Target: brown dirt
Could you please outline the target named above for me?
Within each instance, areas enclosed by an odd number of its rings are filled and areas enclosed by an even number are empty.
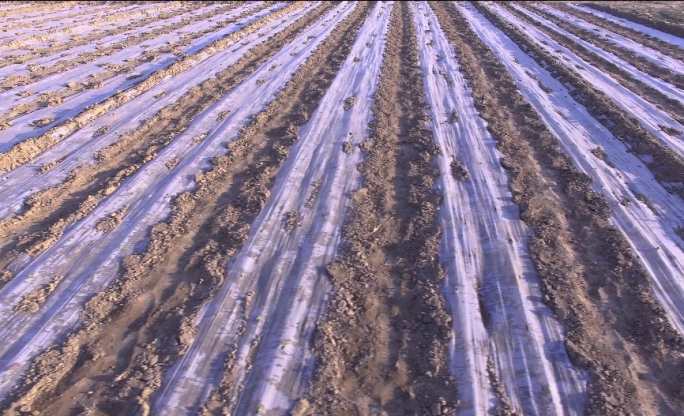
[[[22,311],[22,312],[33,313],[37,312],[40,307],[41,306],[63,278],[63,276],[56,276],[47,284],[27,294],[20,302],[15,309]],[[32,279],[32,276],[28,277]]]
[[[113,12],[127,5],[123,1],[119,4],[114,4],[109,7],[90,14],[85,14],[81,11],[60,16],[59,19],[79,18],[78,21],[88,20],[95,17],[101,18],[107,15],[107,13]],[[16,29],[28,27],[34,27],[41,24],[55,21],[55,18],[48,15],[53,11],[51,10],[45,13],[44,18],[35,18],[28,21],[11,24],[11,23],[1,29],[3,32]],[[19,20],[18,16],[16,19],[8,18],[8,22]]]
[[[609,166],[614,167],[613,163],[610,161],[607,155],[603,149],[599,147],[597,147],[593,149],[592,148],[591,152],[594,156],[601,160]]]
[[[510,398],[505,393],[505,389],[497,374],[493,356],[489,355],[487,358],[487,372],[490,384],[493,388],[494,394],[497,397],[498,401],[493,410],[493,414],[497,416],[511,416],[515,415],[515,411],[510,404]]]
[[[592,190],[591,179],[577,170],[530,104],[526,102],[503,65],[477,36],[452,4],[430,2],[455,50],[462,72],[472,89],[476,106],[503,155],[501,162],[510,174],[509,186],[521,213],[521,218],[532,231],[529,250],[542,285],[543,299],[566,328],[566,349],[573,364],[589,374],[587,413],[596,415],[639,414],[677,414],[674,409],[681,408],[681,392],[678,388],[682,365],[681,351],[684,340],[671,327],[661,306],[652,298],[649,288],[649,278],[623,237],[610,223],[611,211],[605,200]],[[494,24],[514,39],[512,28],[482,7],[478,6]]]
[[[96,229],[102,232],[107,232],[112,230],[118,226],[122,220],[128,208],[129,207],[125,207],[120,210],[115,212],[108,217],[103,219],[97,224]]]
[[[113,144],[103,149],[96,155],[97,163],[84,165],[70,172],[63,183],[32,195],[27,199],[21,212],[0,222],[0,266],[4,267],[23,252],[35,255],[47,249],[60,238],[66,226],[83,218],[97,207],[104,197],[112,193],[129,177],[157,156],[158,152],[172,142],[173,138],[187,129],[194,117],[214,103],[241,82],[276,52],[278,48],[306,27],[306,21],[300,20],[268,41],[252,49],[235,64],[194,88],[174,102],[163,108],[154,116],[146,120],[134,131],[123,135]],[[310,13],[312,17],[320,16],[327,7]],[[41,168],[41,172],[54,168],[54,163]],[[195,139],[205,138],[204,134]]]
[[[165,163],[165,166],[170,170],[176,167],[180,161],[181,160],[177,157],[174,157]]]
[[[353,152],[354,148],[354,143],[351,141],[344,141],[342,144],[342,150],[345,154],[349,154]]]
[[[465,181],[470,177],[467,171],[459,161],[454,157],[450,165],[451,173],[452,177],[457,180],[461,182]]]
[[[3,404],[6,414],[16,414],[21,407],[43,414],[71,414],[75,412],[90,412],[94,415],[109,414],[149,414],[149,396],[160,386],[162,371],[187,349],[194,333],[191,323],[200,306],[209,299],[222,283],[227,262],[244,244],[252,222],[264,206],[279,167],[284,163],[289,149],[297,140],[295,121],[306,120],[313,112],[351,47],[356,32],[348,28],[360,25],[369,8],[360,7],[335,30],[300,69],[268,108],[254,117],[252,123],[241,130],[237,139],[229,144],[229,154],[213,159],[213,167],[209,172],[196,174],[197,190],[179,195],[174,201],[171,219],[153,227],[150,243],[142,254],[127,257],[115,283],[87,303],[82,327],[70,335],[65,342],[50,349],[36,359],[24,380]],[[312,24],[316,20],[311,13],[302,19]]]
[[[563,35],[558,34],[522,14],[517,14],[544,32],[558,42],[571,50],[580,57],[614,78],[622,85],[628,88],[655,105],[659,108],[667,112],[680,123],[684,125],[684,104],[649,86],[641,80],[632,76],[618,65],[594,53]],[[582,39],[602,49],[615,55],[644,73],[669,83],[679,88],[684,88],[684,76],[675,74],[669,70],[653,63],[644,58],[638,56],[627,49],[618,47],[602,39],[591,31],[583,30],[561,20],[550,14],[537,10],[533,10],[539,15]],[[510,7],[511,12],[518,12]]]
[[[363,187],[352,195],[353,205],[343,229],[343,244],[336,261],[326,267],[336,290],[316,331],[314,352],[317,364],[308,399],[310,415],[427,414],[438,415],[451,413],[457,405],[457,392],[448,368],[448,343],[451,335],[450,322],[440,290],[443,274],[439,261],[440,230],[436,212],[443,196],[433,189],[439,175],[433,159],[439,152],[426,125],[427,117],[423,112],[427,107],[422,89],[423,79],[419,64],[417,39],[409,6],[405,3],[394,3],[381,75],[373,109],[374,120],[371,124],[371,141],[365,145],[365,159],[358,168],[362,175]]]
[[[349,97],[345,99],[343,108],[346,111],[352,108],[356,101],[355,97]]]
[[[55,119],[50,117],[45,117],[47,118],[43,118],[35,120],[31,123],[33,126],[38,127],[40,128],[45,127],[51,124],[55,121]]]
[[[451,124],[456,123],[458,120],[458,115],[456,111],[457,110],[452,110],[452,112],[450,113],[448,122]]]
[[[49,2],[33,4],[18,8],[7,10],[0,11],[0,17],[4,17],[43,10],[48,10],[56,8],[67,7],[73,6],[79,3],[75,1],[69,1],[63,2],[53,3]]]
[[[61,123],[39,136],[27,139],[17,144],[4,153],[0,153],[0,170],[4,171],[13,169],[29,161],[44,151],[93,120],[135,98],[159,83],[168,76],[175,76],[196,64],[199,56],[212,55],[229,47],[241,39],[272,21],[302,6],[304,2],[296,2],[286,7],[244,26],[241,30],[232,33],[206,46],[192,55],[188,55],[165,68],[154,72],[145,79],[137,84],[87,108],[74,117]]]
[[[115,53],[122,49],[173,31],[187,25],[195,23],[213,15],[231,10],[238,6],[235,2],[229,4],[216,10],[199,15],[189,19],[136,35],[131,35],[122,41],[99,47],[93,52],[85,52],[70,60],[63,60],[52,66],[36,68],[29,76],[8,77],[0,86],[9,89],[22,85],[26,85],[56,74],[62,73],[75,67]],[[154,61],[161,54],[174,52],[181,46],[189,45],[192,41],[208,33],[219,29],[227,24],[243,18],[271,5],[271,1],[264,3],[231,19],[227,19],[205,29],[183,35],[179,42],[151,50],[147,50],[135,59],[130,59],[119,65],[107,65],[107,70],[100,73],[92,74],[87,81],[79,83],[69,82],[66,88],[53,93],[56,100],[63,100],[87,89],[94,89],[101,88],[104,82],[117,75],[131,73],[138,66],[144,63]],[[35,111],[44,106],[39,99],[23,104],[12,109],[0,119],[0,123],[4,120],[9,121],[19,116]],[[181,9],[157,19],[168,18],[197,9],[200,5],[188,9]]]
[[[534,51],[534,59],[549,71],[556,78],[564,84],[570,84],[575,88],[569,93],[571,97],[586,108],[589,113],[600,122],[619,140],[623,141],[631,153],[642,157],[648,155],[653,157],[653,162],[645,164],[660,183],[675,182],[684,182],[684,159],[653,135],[645,130],[636,119],[632,118],[605,94],[587,82],[574,70],[565,66],[559,61],[547,53],[516,28],[511,26],[506,32],[524,51]],[[684,199],[684,190],[673,190],[672,192]],[[639,89],[638,91],[649,98],[649,91]],[[630,83],[630,79],[622,77],[621,82]],[[613,76],[619,76],[618,72],[613,72]],[[639,88],[635,83],[633,88]],[[488,15],[496,16],[489,12]]]
[[[311,184],[313,188],[310,195],[305,204],[305,208],[309,209],[313,208],[318,196],[322,182],[319,180],[320,181],[316,181]]]
[[[684,21],[683,2],[679,1],[650,1],[646,2],[642,1],[615,1],[607,2],[589,2],[584,4],[600,11],[604,12],[677,36],[684,37]]]
[[[121,41],[99,46],[95,51],[84,52],[71,59],[60,60],[54,65],[43,67],[34,67],[30,75],[10,80],[9,77],[0,84],[2,88],[9,89],[35,82],[46,77],[64,72],[79,65],[94,61],[101,57],[110,55],[130,46],[138,45],[142,42],[164,34],[170,33],[184,26],[207,18],[219,13],[231,10],[238,5],[234,2],[229,2],[226,6],[179,22],[161,27],[135,35],[130,35]],[[92,43],[106,36],[110,36],[143,26],[150,23],[168,19],[200,8],[205,5],[198,2],[188,6],[137,22],[102,33],[94,33],[88,36],[67,42],[63,42],[46,48],[38,48],[30,53],[0,59],[0,67],[15,64],[22,64],[38,57],[43,57],[58,54],[76,47]],[[130,68],[140,64],[161,53],[169,53],[181,43],[172,46],[166,45],[153,51],[147,51],[140,57],[126,62],[125,67]],[[181,38],[182,44],[189,44],[192,40],[217,29],[218,24],[199,31],[187,34]],[[270,1],[233,19],[229,19],[219,24],[226,24],[268,6]],[[109,72],[119,73],[120,71],[113,70]]]
[[[561,2],[551,2],[546,4],[581,18],[586,21],[615,33],[626,37],[634,41],[656,50],[671,57],[684,61],[684,50],[672,44],[659,39],[609,21],[594,15],[590,13],[574,9]]]
[[[301,224],[301,214],[296,211],[292,211],[287,213],[284,223],[284,227],[287,231],[291,231],[300,226]]]
[[[49,163],[44,164],[39,171],[40,174],[43,174],[47,172],[62,162],[65,158],[65,157],[59,159]]]
[[[231,110],[227,110],[220,113],[216,120],[220,122],[225,120],[231,113]]]
[[[330,85],[340,67],[347,58],[356,38],[358,31],[374,6],[373,1],[360,5],[349,17],[348,16],[318,49],[315,55],[310,58],[302,69],[301,78],[289,84],[290,92],[279,96],[278,100],[267,110],[271,116],[260,121],[257,117],[253,126],[245,129],[245,137],[271,136],[270,132],[279,132],[287,137],[297,138],[297,126],[306,123],[316,108],[325,91]],[[234,366],[235,350],[231,350],[224,362],[224,375],[218,387],[204,405],[202,415],[228,415],[232,407],[228,400],[235,391],[242,388],[233,382],[233,373],[239,369]],[[297,104],[286,101],[298,96],[303,103]],[[319,184],[313,191],[309,201],[317,195]],[[258,345],[258,340],[252,343],[253,351]],[[303,80],[307,80],[307,84],[302,84]],[[277,165],[284,163],[284,158]]]
[[[0,43],[0,46],[7,46],[16,48],[20,48],[25,46],[32,40],[47,41],[55,35],[72,33],[74,27],[83,25],[82,21],[68,26],[59,26],[59,28],[50,30],[46,33],[29,36],[25,38],[13,40],[8,42]],[[142,10],[136,10],[112,15],[102,20],[97,20],[89,25],[94,26],[98,26],[104,22],[111,23],[141,14],[145,16],[149,16],[155,18],[159,15],[153,13],[167,8],[177,6],[177,3],[170,2],[165,4],[160,4],[154,7]],[[73,38],[81,39],[80,36],[74,35]]]

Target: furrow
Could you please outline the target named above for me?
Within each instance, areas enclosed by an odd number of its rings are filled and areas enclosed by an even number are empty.
[[[39,12],[36,16],[11,20],[8,20],[6,25],[1,28],[8,31],[20,28],[31,27],[42,27],[47,24],[69,19],[73,20],[81,17],[88,18],[91,11],[98,13],[102,10],[111,11],[125,8],[129,6],[122,2],[121,4],[92,6],[73,6],[65,10],[59,10],[52,12]]]
[[[32,13],[37,12],[44,13],[45,10],[49,10],[55,8],[75,6],[77,5],[77,1],[67,1],[65,2],[60,2],[56,4],[50,3],[34,4],[27,6],[19,8],[8,10],[4,10],[0,11],[0,17],[8,17],[7,21],[13,18],[12,17],[20,16],[28,13]]]
[[[558,130],[553,132],[559,137],[572,137],[565,140],[565,150],[573,159],[576,166],[593,178],[596,191],[604,195],[611,205],[617,228],[621,230],[655,281],[655,295],[666,309],[674,325],[680,333],[684,333],[684,283],[679,278],[684,272],[684,246],[675,231],[684,224],[684,205],[680,199],[669,193],[667,189],[653,183],[655,179],[641,159],[629,153],[627,147],[615,139],[608,129],[586,112],[576,112],[576,103],[570,98],[568,89],[559,82],[547,75],[544,81],[537,81],[557,94],[556,100],[542,102],[534,107],[554,109],[547,114],[547,124],[559,125]],[[545,95],[542,86],[537,85],[529,95],[538,97]],[[526,74],[524,78],[529,85],[534,78]],[[540,72],[540,66],[536,65],[530,70],[536,73]],[[582,121],[576,126],[571,124],[568,120]],[[591,138],[583,143],[578,138]],[[593,157],[586,157],[593,152]]]
[[[161,41],[157,48],[146,47],[155,43],[155,39],[151,39],[148,43],[139,44],[85,65],[81,65],[61,74],[55,74],[22,90],[34,92],[32,96],[14,101],[21,103],[8,109],[0,119],[0,124],[11,125],[5,129],[8,139],[0,142],[0,151],[9,149],[13,145],[35,134],[34,121],[48,119],[55,123],[77,114],[88,106],[113,95],[116,91],[127,88],[146,79],[152,72],[167,67],[184,53],[199,49],[210,42],[205,40],[207,37],[217,39],[221,35],[235,30],[233,23],[248,15],[255,14],[248,20],[255,20],[254,16],[263,17],[266,13],[260,13],[253,8],[238,7],[223,15],[224,19],[219,23],[204,30],[190,33],[182,37],[172,36],[165,46]],[[163,28],[164,33],[184,29],[183,22]],[[198,16],[191,20],[204,21],[206,17]],[[102,71],[96,67],[106,67]],[[125,62],[118,65],[114,62]],[[14,98],[20,98],[17,93]]]
[[[454,316],[451,371],[457,383],[461,401],[457,413],[462,415],[509,411],[527,415],[547,415],[582,414],[585,402],[584,381],[572,367],[563,346],[564,333],[553,314],[542,302],[541,287],[528,250],[529,232],[522,222],[508,186],[508,176],[500,161],[501,155],[478,113],[465,80],[459,71],[459,65],[434,13],[423,2],[415,14],[427,97],[432,118],[430,123],[437,145],[443,150],[437,158],[441,174],[440,187],[444,193],[444,203],[440,211],[443,234],[441,257],[446,275],[444,291]],[[494,368],[495,381],[491,382],[488,367]]]
[[[324,31],[316,22],[320,14],[310,13],[293,25],[308,29],[261,66],[260,70],[209,110],[143,171],[132,178],[108,200],[47,252],[40,267],[65,276],[40,309],[44,314],[24,318],[24,324],[32,326],[15,349],[2,353],[2,367],[14,369],[9,356],[14,355],[23,364],[76,322],[87,300],[83,324],[62,343],[39,356],[24,381],[5,402],[7,406],[16,400],[24,402],[11,407],[50,405],[60,409],[103,407],[115,412],[123,408],[145,408],[150,393],[141,391],[158,387],[162,370],[184,351],[185,333],[189,321],[181,325],[182,314],[192,316],[210,293],[211,285],[218,283],[203,269],[215,263],[215,270],[222,270],[220,255],[214,239],[230,238],[252,222],[238,222],[236,228],[213,233],[207,224],[227,220],[220,197],[230,188],[237,199],[234,207],[247,209],[244,192],[258,191],[254,188],[245,189],[242,182],[231,182],[232,173],[259,180],[264,148],[282,162],[285,157],[274,142],[265,148],[259,145],[263,141],[240,136],[230,147],[231,152],[225,157],[225,143],[234,139],[242,123],[251,115],[257,113],[290,78],[292,72],[323,39],[311,38]],[[140,355],[149,341],[160,349],[146,352],[157,354],[158,359],[146,386],[141,386],[136,371],[128,372],[140,365]],[[122,205],[127,208],[120,223],[104,235],[96,230],[96,225],[111,214],[122,211]],[[141,254],[126,257],[123,268],[114,284],[105,290],[123,256],[132,253],[139,244],[148,246]],[[99,384],[95,378],[87,377],[93,384],[85,385],[71,377],[80,374],[99,374],[107,368],[106,382]],[[62,368],[48,380],[43,377],[33,378],[32,374],[55,364]],[[107,350],[84,362],[79,359],[78,349],[94,351],[100,348]],[[297,72],[298,83],[307,85],[311,78]],[[354,5],[345,5],[327,15],[331,18]],[[235,110],[223,122],[216,121],[227,109]],[[151,311],[149,302],[159,295],[159,306]],[[69,256],[78,247],[91,248],[79,251],[86,257]],[[196,173],[205,170],[210,159],[215,167],[206,173]],[[206,256],[206,266],[198,265],[198,256]],[[177,158],[177,163],[169,173],[168,162]],[[260,192],[252,197],[265,201],[266,195]],[[256,83],[266,75],[271,77],[267,83]],[[139,319],[150,321],[144,325],[133,324]],[[288,141],[288,137],[278,136],[276,142]],[[286,107],[296,105],[289,96]],[[51,362],[57,350],[59,363]],[[129,356],[129,348],[135,346],[135,354]],[[275,170],[267,169],[266,175],[275,175]],[[255,201],[253,209],[264,205]],[[10,325],[2,329],[13,333]],[[331,10],[331,3],[321,8]],[[170,212],[169,222],[162,222]],[[128,328],[135,332],[127,337]],[[136,412],[121,410],[125,415]],[[70,400],[75,395],[83,400]],[[335,47],[329,53],[338,53]],[[319,70],[319,64],[310,69]],[[194,140],[204,134],[203,140]]]
[[[143,93],[162,81],[166,76],[175,76],[179,74],[238,42],[247,35],[267,24],[303,6],[302,2],[296,2],[291,5],[247,25],[241,30],[233,33],[204,47],[199,51],[180,60],[175,62],[168,67],[154,72],[143,81],[99,103],[93,105],[71,119],[61,123],[39,136],[30,138],[14,146],[9,150],[0,154],[0,171],[6,171],[17,167],[29,161],[47,149],[63,140],[71,134],[106,113],[139,96]]]
[[[516,5],[512,9],[522,13],[526,20],[540,28],[548,35],[570,49],[579,56],[618,79],[621,84],[638,93],[661,109],[665,109],[676,119],[681,120],[680,124],[684,123],[684,119],[680,115],[684,113],[684,92],[682,88],[684,79],[683,72],[655,65],[646,60],[635,57],[633,52],[614,47],[610,43],[602,41],[600,37],[589,31],[579,29],[577,36],[567,30],[573,27],[544,10],[533,12],[527,8]]]
[[[35,18],[25,22],[17,21],[16,23],[8,25],[2,27],[2,36],[0,36],[0,41],[4,41],[16,39],[19,35],[32,34],[41,31],[47,31],[53,28],[68,24],[88,21],[96,17],[104,17],[108,13],[117,12],[131,7],[123,4],[94,6],[87,7],[82,10],[76,9],[76,13],[72,10],[68,10],[51,14],[46,12],[39,15],[40,19]]]
[[[364,160],[358,166],[363,186],[351,196],[353,202],[342,230],[342,241],[334,262],[327,266],[334,289],[316,331],[314,346],[316,369],[306,401],[310,408],[307,414],[338,415],[381,413],[390,414],[448,414],[456,408],[457,394],[449,369],[450,318],[446,311],[440,289],[443,276],[439,256],[440,229],[436,212],[443,196],[434,188],[440,173],[434,164],[440,149],[433,144],[431,132],[425,128],[427,118],[416,34],[411,10],[407,2],[397,2],[392,12],[380,80],[372,110],[374,119],[370,126],[370,140],[363,142]]]
[[[77,48],[72,55],[75,60],[59,61],[54,72],[34,83],[18,87],[10,91],[0,94],[0,110],[9,111],[15,104],[24,105],[32,96],[46,94],[58,94],[63,91],[76,90],[88,87],[97,89],[111,74],[126,73],[138,64],[156,59],[159,55],[172,53],[178,57],[194,50],[185,47],[194,41],[196,45],[206,46],[218,37],[233,30],[230,24],[253,13],[258,12],[268,7],[268,3],[263,3],[258,6],[248,5],[238,7],[230,5],[211,10],[201,9],[198,16],[194,16],[195,12],[171,18],[167,21],[157,22],[142,28],[109,37],[106,45],[97,45],[92,48]],[[215,25],[200,30],[194,26],[221,17],[226,18]],[[15,132],[13,141],[21,140]],[[238,16],[233,15],[239,12]]]
[[[295,36],[301,28],[301,23],[289,29],[286,24],[296,21],[312,7],[307,7],[278,21],[278,25],[286,27],[274,38],[249,51],[244,57],[241,53],[231,53],[228,59],[221,53],[192,69],[205,77],[202,83],[196,82],[195,86],[183,84],[189,74],[176,81],[182,85],[163,106],[158,103],[152,109],[158,110],[142,122],[134,117],[125,127],[134,128],[120,136],[117,131],[106,140],[101,140],[99,132],[90,133],[90,146],[82,146],[74,152],[69,143],[65,147],[73,152],[66,159],[59,162],[60,167],[70,163],[79,167],[69,171],[60,171],[51,177],[58,184],[41,192],[32,194],[25,204],[20,214],[3,220],[0,226],[4,238],[0,261],[3,265],[7,265],[11,271],[4,274],[2,284],[25,267],[29,261],[54,244],[61,238],[65,229],[72,223],[80,220],[97,208],[104,198],[112,193],[128,178],[157,156],[164,148],[172,144],[176,135],[186,130],[195,117],[247,77],[277,50],[276,46]],[[269,34],[268,27],[274,27],[274,23],[256,32],[251,42],[258,42],[259,34]],[[140,103],[133,103],[122,110],[130,113]],[[46,173],[38,177],[37,181],[46,181]],[[147,98],[155,100],[152,90]],[[218,60],[222,65],[214,66]],[[323,13],[317,10],[314,15]]]
[[[679,38],[684,38],[684,27],[665,21],[661,18],[658,18],[656,13],[644,15],[629,9],[624,2],[619,8],[604,2],[600,3],[588,2],[582,5],[617,17],[625,19],[631,22],[640,24],[650,28],[658,30]],[[660,7],[668,8],[667,2],[660,5]],[[681,15],[678,20],[681,22]]]
[[[667,68],[676,68],[680,73],[683,66],[684,50],[656,38],[629,29],[568,5],[558,3],[551,7],[547,5],[534,5],[578,26],[590,31],[604,40],[616,46],[627,50],[631,53],[637,54],[660,66]]]
[[[226,49],[199,65],[175,77],[168,78],[139,97],[98,119],[48,150],[33,160],[31,164],[25,164],[3,177],[3,186],[0,190],[0,218],[5,219],[12,214],[20,211],[26,199],[35,194],[64,182],[75,168],[91,162],[99,151],[117,142],[124,135],[129,135],[138,129],[140,124],[153,117],[163,108],[171,106],[175,101],[205,80],[213,77],[219,72],[238,61],[249,49],[265,41],[265,36],[283,28],[282,22],[272,22],[244,38],[240,45],[230,50]],[[243,21],[228,26],[226,30],[238,30],[240,23],[248,23],[270,13],[265,9]],[[53,195],[46,199],[35,195],[34,200],[45,200],[54,199]]]
[[[37,48],[32,52],[13,57],[0,70],[6,88],[11,88],[0,95],[9,97],[12,93],[24,91],[40,80],[57,73],[65,71],[78,65],[83,65],[126,48],[134,47],[157,36],[170,33],[180,26],[194,21],[208,19],[218,14],[230,11],[239,5],[234,2],[230,2],[225,5],[215,5],[203,7],[200,3],[192,8],[179,9],[172,12],[163,13],[159,18],[150,20],[144,25],[136,25],[131,28],[126,26],[106,31],[103,36],[99,36],[90,42],[78,38],[70,42],[66,42],[57,48]],[[14,77],[16,81],[12,83],[7,79],[10,74],[19,75]],[[253,8],[257,3],[242,5],[243,9]]]
[[[25,76],[28,66],[18,64],[33,64],[31,69],[36,70],[35,64],[46,63],[51,59],[55,60],[68,58],[71,50],[81,49],[96,46],[120,29],[126,30],[129,25],[133,24],[133,28],[143,29],[147,27],[155,27],[154,23],[141,26],[136,25],[135,22],[114,22],[110,23],[100,23],[95,30],[88,33],[81,31],[76,31],[70,34],[65,34],[56,39],[35,42],[24,48],[10,48],[4,47],[0,48],[2,59],[0,59],[0,74],[3,80],[10,73],[19,73]],[[194,7],[178,7],[158,14],[158,18],[164,18],[170,15],[177,16],[187,12],[191,14],[196,10],[208,10],[219,8],[219,5],[205,5],[199,3]],[[95,18],[103,21],[107,19],[107,15],[101,12],[95,13]],[[96,39],[92,44],[81,42],[84,37]],[[58,21],[52,23],[58,27],[65,25]],[[92,20],[92,17],[85,21]]]
[[[338,71],[333,80],[319,70],[309,91],[328,90],[316,108],[321,92],[314,93],[317,98],[307,101],[312,113],[308,122],[298,130],[299,140],[292,148],[277,176],[265,206],[252,223],[246,242],[229,267],[223,284],[210,303],[205,306],[196,319],[199,324],[188,351],[172,368],[154,407],[160,415],[195,414],[202,403],[205,414],[215,414],[227,411],[238,414],[246,414],[257,408],[265,412],[290,409],[295,398],[302,394],[311,365],[301,365],[310,359],[309,340],[328,286],[321,268],[332,259],[349,191],[357,184],[355,168],[359,153],[348,155],[341,150],[344,141],[362,141],[370,112],[371,89],[379,72],[383,46],[382,33],[388,17],[387,8],[378,3],[368,19],[368,6],[360,8],[339,30],[305,66],[306,72],[316,68],[313,60],[323,60],[329,71]],[[344,100],[354,94],[358,98],[353,107],[344,111]],[[327,50],[334,41],[342,47],[331,59]],[[276,127],[293,115],[285,114],[268,123]],[[287,216],[298,219],[286,225]],[[261,124],[258,129],[267,131],[271,128]]]
[[[507,10],[498,6],[493,6],[497,13],[513,24],[520,37],[526,39],[530,44],[526,46],[549,71],[554,71],[572,86],[571,96],[580,104],[587,106],[592,115],[599,120],[610,130],[617,139],[626,143],[630,151],[643,158],[658,181],[672,192],[684,198],[684,189],[673,187],[673,183],[684,182],[684,142],[678,137],[684,129],[680,124],[673,121],[666,112],[662,111],[635,93],[627,89],[599,68],[593,66],[533,26],[524,22]]]
[[[28,46],[35,41],[41,41],[43,42],[52,40],[64,34],[69,34],[73,32],[82,32],[83,28],[93,27],[93,29],[98,26],[102,25],[103,21],[97,17],[89,21],[76,23],[78,24],[50,30],[46,33],[38,33],[25,35],[21,35],[13,39],[0,42],[0,47],[7,46],[17,48]],[[170,3],[145,6],[134,6],[124,12],[110,16],[104,19],[104,23],[114,23],[120,20],[132,18],[142,18],[149,17],[153,14],[167,8],[176,8],[182,5],[177,2],[170,2]]]
[[[142,20],[87,36],[79,37],[63,42],[54,42],[42,48],[36,48],[30,53],[5,59],[5,65],[0,68],[2,95],[10,95],[24,90],[43,79],[60,73],[77,66],[89,63],[101,57],[109,55],[126,47],[135,46],[143,41],[165,32],[164,25],[180,16],[205,8],[200,2],[192,5],[174,9],[155,16],[149,16]],[[223,8],[229,9],[235,6],[232,2]],[[212,14],[204,14],[204,19]]]
[[[95,18],[103,18],[109,13],[116,13],[123,10],[131,10],[133,7],[121,4],[113,6],[111,5],[93,6],[89,7],[77,13],[67,11],[53,14],[52,16],[48,14],[40,15],[41,19],[33,19],[4,27],[0,38],[0,42],[4,43],[10,41],[26,36],[45,34],[57,28],[84,22],[88,22]],[[4,46],[0,49],[4,52],[10,51],[19,52],[22,48],[11,48]]]
[[[672,35],[631,21],[620,17],[581,5],[568,4],[574,9],[579,10],[597,16],[603,20],[601,21],[607,21],[612,23],[629,29],[635,32],[643,34],[644,36],[653,38],[669,44],[674,45],[681,49],[684,49],[684,38]]]
[[[467,19],[482,41],[488,44],[507,72],[506,76],[528,102],[527,108],[538,113],[536,118],[542,129],[552,133],[540,139],[554,142],[558,156],[550,155],[552,164],[560,166],[559,155],[564,159],[568,170],[578,178],[568,183],[569,177],[562,178],[559,185],[571,192],[581,192],[573,198],[563,199],[560,212],[567,212],[565,220],[574,235],[555,256],[573,249],[577,265],[558,270],[556,278],[548,281],[548,256],[539,256],[540,238],[551,239],[547,230],[532,238],[531,253],[545,287],[545,299],[567,326],[566,347],[573,363],[590,374],[588,414],[618,414],[623,411],[638,414],[674,414],[681,405],[680,393],[670,387],[682,363],[681,352],[684,340],[668,322],[667,313],[651,292],[659,293],[658,283],[649,274],[663,271],[641,266],[642,253],[631,245],[638,237],[635,230],[629,229],[631,241],[622,232],[627,221],[638,226],[640,220],[649,219],[647,210],[633,197],[623,205],[608,187],[622,181],[631,187],[634,177],[623,179],[609,170],[611,164],[624,166],[622,161],[607,159],[603,152],[594,152],[595,157],[586,154],[600,145],[606,145],[605,152],[611,152],[615,142],[610,133],[586,110],[570,99],[565,80],[554,80],[552,72],[537,63],[549,59],[530,51],[529,41],[524,42],[508,22],[479,4],[478,9],[486,18],[469,7],[460,7],[460,11]],[[671,250],[682,250],[667,232]],[[651,372],[659,373],[657,379],[642,376]],[[665,371],[663,367],[665,362],[673,367]],[[592,200],[595,207],[583,207]],[[627,158],[625,164],[636,162]]]
[[[15,10],[18,8],[23,7],[23,6],[20,2],[16,1],[7,1],[4,6],[0,6],[0,10],[7,11]]]

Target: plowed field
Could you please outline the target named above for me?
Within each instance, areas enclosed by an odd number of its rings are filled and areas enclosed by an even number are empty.
[[[678,2],[231,2],[57,2],[7,2],[0,5],[0,396],[1,416],[449,415],[684,415],[684,6]]]

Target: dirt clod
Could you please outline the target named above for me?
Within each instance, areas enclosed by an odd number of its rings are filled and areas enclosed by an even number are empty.
[[[286,214],[285,223],[284,221],[284,226],[286,230],[291,231],[300,226],[301,224],[301,215],[299,212],[295,211],[291,211]]]
[[[342,151],[347,154],[349,154],[353,152],[354,148],[354,143],[350,141],[344,141],[342,144]]]
[[[109,216],[103,219],[97,224],[96,229],[102,232],[106,232],[110,231],[119,225],[124,216],[127,211],[128,207],[125,207],[113,213]]]
[[[343,107],[345,111],[349,110],[355,104],[356,100],[356,98],[354,97],[349,97],[345,99],[344,105]]]
[[[98,137],[103,135],[108,132],[111,128],[111,126],[110,125],[106,125],[97,129],[93,135],[93,137]]]
[[[43,118],[35,120],[31,123],[33,126],[38,127],[45,127],[53,123],[55,119],[50,117],[46,117],[48,118]]]
[[[454,157],[450,165],[452,177],[458,181],[461,182],[468,180],[469,176],[468,172],[458,160]]]

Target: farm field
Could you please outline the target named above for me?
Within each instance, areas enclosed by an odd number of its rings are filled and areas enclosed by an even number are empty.
[[[306,1],[99,2],[60,1],[0,3],[0,416],[202,415],[334,415],[684,415],[684,2],[476,2]]]

